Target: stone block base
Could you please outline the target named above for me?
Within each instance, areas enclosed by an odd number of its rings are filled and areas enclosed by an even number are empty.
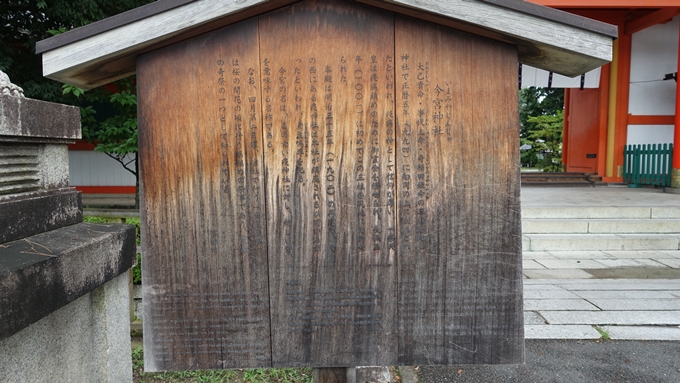
[[[0,341],[0,382],[90,382],[119,383],[132,382],[131,347],[129,332],[129,283],[128,273],[124,273],[48,315],[6,339]]]
[[[672,168],[671,177],[671,187],[674,188],[680,188],[680,169]]]

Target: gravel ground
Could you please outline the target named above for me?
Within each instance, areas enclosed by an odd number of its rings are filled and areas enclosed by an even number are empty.
[[[680,342],[674,341],[602,341],[526,340],[526,364],[517,366],[481,365],[477,366],[467,365],[440,367],[420,366],[418,376],[421,383],[458,382],[462,383],[475,382],[541,382],[570,383],[593,382],[676,383],[680,382]]]

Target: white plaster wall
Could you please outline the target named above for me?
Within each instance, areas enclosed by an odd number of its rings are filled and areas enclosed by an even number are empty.
[[[522,65],[522,88],[526,88],[531,86],[542,87],[548,87],[549,72],[541,69],[536,68],[526,65]],[[553,74],[552,88],[580,88],[581,77],[579,76],[572,78],[557,74]],[[585,77],[584,88],[598,88],[600,80],[600,67],[589,72],[587,72]]]
[[[675,100],[676,84],[673,80],[669,81],[646,83],[631,83],[630,89],[629,108],[629,114],[636,115],[675,115]]]
[[[629,113],[633,115],[675,115],[675,104],[676,82],[672,80],[663,80],[665,74],[677,72],[678,46],[678,30],[680,23],[680,16],[665,24],[659,24],[636,33],[632,36],[632,46],[629,106]],[[671,143],[673,139],[673,126],[667,125],[652,126],[648,125],[629,125],[627,144],[642,144]]]
[[[112,159],[103,153],[94,151],[69,151],[69,164],[70,186],[135,186],[135,177],[118,162]]]
[[[628,125],[627,144],[631,145],[638,144],[656,144],[673,143],[674,127],[673,125]]]
[[[679,15],[670,22],[653,26],[633,34],[632,48],[630,68],[630,97],[628,107],[628,113],[635,115],[675,115],[675,80],[663,80],[664,74],[678,72],[678,35]]]

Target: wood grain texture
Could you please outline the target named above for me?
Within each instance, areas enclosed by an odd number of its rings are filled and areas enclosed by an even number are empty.
[[[394,181],[393,15],[348,2],[319,0],[302,2],[260,18],[264,123],[268,226],[271,292],[273,365],[330,367],[383,364],[395,359],[396,339],[393,335],[393,322],[396,315],[396,247]]]
[[[142,177],[142,239],[146,247],[143,266],[144,300],[145,363],[147,371],[174,369],[184,370],[266,366],[271,364],[269,325],[268,287],[264,195],[264,170],[262,164],[261,112],[257,20],[251,20],[140,57],[138,83],[140,106],[140,162]]]
[[[396,34],[397,141],[399,244],[399,365],[470,363],[517,363],[523,360],[522,292],[519,186],[517,157],[518,141],[517,93],[513,73],[517,58],[512,46],[397,15],[395,23]]]
[[[348,373],[347,368],[315,368],[314,371],[314,383],[350,383],[347,377]]]
[[[308,0],[141,56],[139,61],[140,163],[142,174],[142,239],[146,247],[143,269],[146,370],[305,366],[316,367],[476,363],[518,363],[523,361],[523,329],[516,72],[518,55],[514,46],[346,1]]]

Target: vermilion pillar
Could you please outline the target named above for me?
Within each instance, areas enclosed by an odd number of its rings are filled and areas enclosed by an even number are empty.
[[[671,184],[673,188],[680,188],[680,86],[677,85],[677,78],[678,74],[676,72],[676,95],[675,118],[674,136],[673,145],[672,177]],[[678,58],[677,70],[680,74],[680,29],[679,27]]]

